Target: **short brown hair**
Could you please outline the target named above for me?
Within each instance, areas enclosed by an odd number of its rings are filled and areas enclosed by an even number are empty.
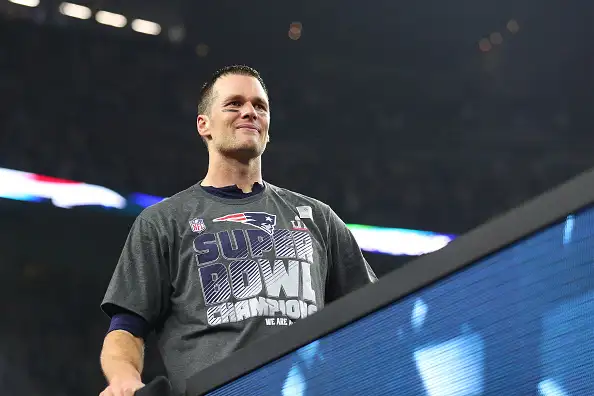
[[[217,80],[222,77],[228,75],[242,75],[254,77],[259,81],[268,96],[268,91],[265,84],[258,71],[248,66],[242,65],[233,65],[231,66],[227,66],[221,69],[217,70],[203,86],[201,90],[197,109],[199,114],[207,114],[210,110],[214,97],[213,87]]]

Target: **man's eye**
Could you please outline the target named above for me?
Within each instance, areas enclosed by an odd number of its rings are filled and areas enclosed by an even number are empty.
[[[256,108],[260,110],[264,111],[268,110],[265,108],[267,107],[261,104],[257,104],[259,105],[256,105]]]
[[[241,103],[238,101],[233,101],[229,103],[229,105],[236,106],[241,106]]]

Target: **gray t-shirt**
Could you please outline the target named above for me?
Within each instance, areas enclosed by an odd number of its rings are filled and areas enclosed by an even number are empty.
[[[122,308],[142,316],[155,330],[161,355],[174,389],[179,394],[185,392],[186,380],[197,372],[256,340],[278,332],[295,321],[313,314],[329,303],[362,286],[375,281],[376,277],[363,256],[352,234],[331,208],[320,201],[265,183],[264,192],[241,199],[222,198],[206,192],[198,184],[144,210],[133,224],[101,306],[105,313],[111,316]]]

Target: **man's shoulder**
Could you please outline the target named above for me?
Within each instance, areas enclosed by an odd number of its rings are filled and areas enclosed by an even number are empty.
[[[272,192],[278,196],[282,199],[296,206],[309,206],[320,210],[325,211],[329,210],[329,205],[322,201],[318,199],[281,187],[267,183]]]
[[[195,206],[199,200],[199,194],[196,193],[196,186],[193,185],[175,194],[145,208],[140,213],[139,217],[149,222],[158,223],[165,218],[171,219],[176,217],[185,211],[185,208]]]

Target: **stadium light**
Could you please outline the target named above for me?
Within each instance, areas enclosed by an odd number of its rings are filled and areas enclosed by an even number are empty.
[[[11,2],[15,4],[16,4],[29,7],[36,7],[39,5],[40,1],[38,0],[8,0]]]
[[[145,20],[140,19],[136,19],[132,21],[131,26],[134,31],[145,34],[154,35],[158,35],[161,31],[161,26],[157,23]]]
[[[69,208],[89,206],[101,206],[105,208],[114,208],[125,211],[128,215],[138,215],[143,209],[156,204],[168,198],[138,193],[134,193],[126,196],[103,186],[91,184],[5,168],[0,168],[0,205],[2,198],[28,202],[43,202],[50,201],[54,206],[62,208]],[[399,228],[390,228],[356,224],[347,224],[363,251],[399,256],[417,256],[433,252],[442,248],[451,242],[457,236],[418,230],[411,230]]]
[[[122,15],[106,11],[98,11],[95,16],[96,21],[99,23],[110,26],[118,28],[122,28],[126,25],[127,21],[126,17]]]
[[[80,5],[71,3],[63,2],[59,7],[60,13],[67,16],[79,19],[83,19],[85,20],[90,18],[92,13],[90,8]]]

